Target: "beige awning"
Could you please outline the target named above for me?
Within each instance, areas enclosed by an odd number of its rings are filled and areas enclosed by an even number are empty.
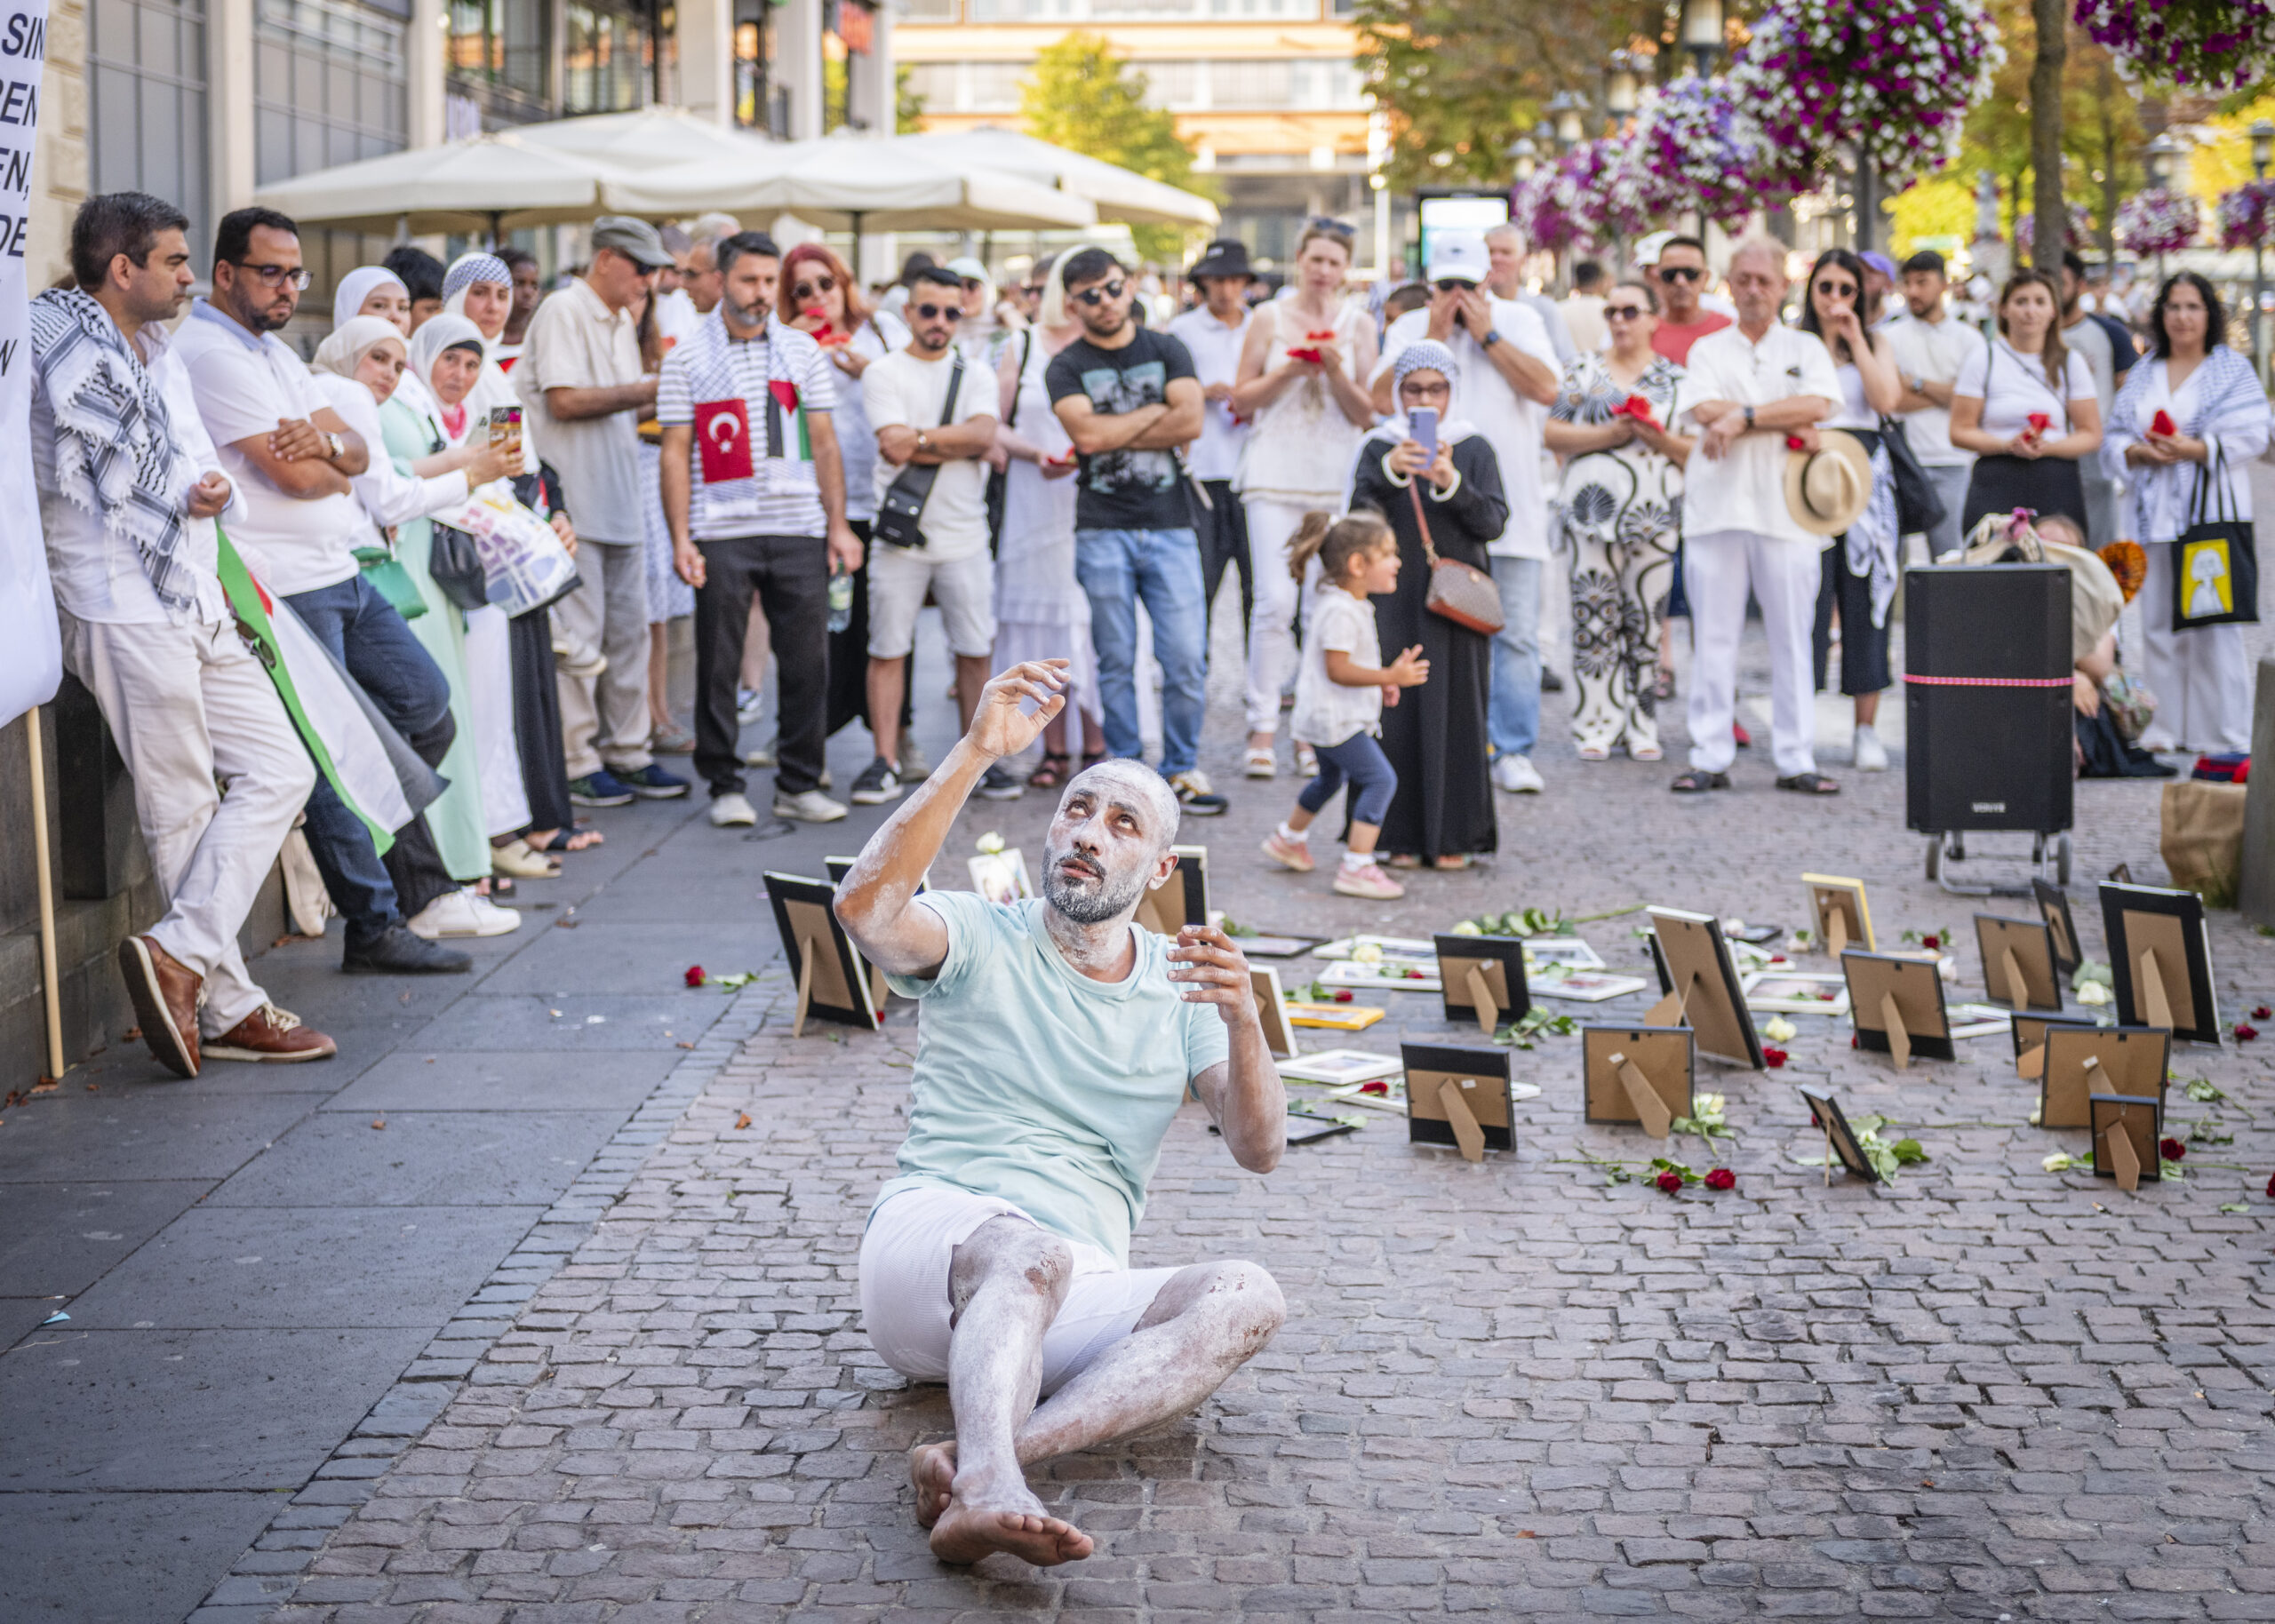
[[[404,221],[412,234],[502,234],[520,227],[589,219],[611,210],[603,196],[603,185],[619,171],[595,159],[530,143],[517,131],[504,131],[313,171],[256,189],[253,201],[305,223],[391,235]]]
[[[1090,201],[1102,221],[1211,227],[1219,223],[1219,210],[1209,199],[1110,163],[1066,149],[1007,128],[984,125],[968,130],[895,137],[884,144],[897,152],[919,154],[951,167],[969,167],[1020,178]]]

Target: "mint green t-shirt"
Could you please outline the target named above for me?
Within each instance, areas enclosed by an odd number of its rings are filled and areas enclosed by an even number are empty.
[[[1124,1264],[1163,1137],[1193,1077],[1228,1057],[1227,1029],[1215,1004],[1186,1002],[1168,977],[1167,938],[1133,926],[1138,959],[1122,983],[1098,983],[1070,968],[1049,937],[1039,899],[993,904],[973,892],[932,891],[919,897],[947,927],[950,948],[936,978],[890,977],[893,990],[922,1000],[907,1135],[897,1158],[900,1176],[882,1187],[876,1206],[908,1188],[940,1184],[1013,1202],[1056,1234],[1101,1247]]]

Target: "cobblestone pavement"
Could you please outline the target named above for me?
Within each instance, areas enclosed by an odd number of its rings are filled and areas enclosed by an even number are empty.
[[[789,1032],[773,932],[752,904],[754,1033],[650,1153],[619,1199],[416,1441],[354,1440],[303,1496],[302,1577],[277,1617],[313,1624],[647,1624],[667,1620],[1598,1618],[2275,1619],[2275,1445],[2264,1182],[2275,1160],[2263,1044],[2180,1051],[2176,1074],[2209,1078],[2224,1100],[2172,1099],[2173,1130],[2197,1129],[2188,1178],[2132,1194],[2040,1162],[2087,1136],[2026,1126],[2035,1089],[2016,1079],[2003,1036],[1901,1073],[1849,1047],[1846,1023],[1804,1019],[1782,1071],[1701,1067],[1738,1137],[1718,1150],[1579,1121],[1577,1039],[1549,1037],[1515,1063],[1543,1092],[1518,1107],[1517,1150],[1478,1166],[1408,1144],[1395,1118],[1291,1152],[1267,1178],[1239,1173],[1192,1106],[1172,1129],[1132,1262],[1249,1256],[1282,1282],[1291,1313],[1276,1341],[1191,1418],[1037,1472],[1043,1497],[1099,1539],[1090,1562],[1043,1572],[1000,1556],[965,1572],[935,1564],[913,1522],[902,1452],[950,1427],[943,1389],[906,1387],[867,1348],[853,1277],[861,1222],[901,1134],[914,1016],[897,1002],[882,1033]],[[1232,784],[1233,814],[1185,835],[1209,843],[1213,901],[1265,928],[1425,932],[1488,906],[1553,905],[1577,916],[1648,901],[1794,924],[1804,869],[1862,876],[1880,931],[1957,929],[1961,991],[1981,989],[1968,914],[2024,905],[1946,896],[1921,877],[1922,838],[1904,833],[1900,769],[1822,803],[1771,792],[1768,762],[1743,759],[1736,792],[1680,800],[1664,792],[1675,765],[1582,765],[1563,744],[1541,751],[1547,795],[1502,803],[1502,854],[1477,872],[1420,876],[1401,904],[1353,904],[1252,855],[1294,785]],[[1829,1080],[1851,1112],[1884,1114],[1932,1158],[1878,1190],[1793,1161],[1817,1148],[1793,1083]],[[2119,862],[2159,880],[2153,783],[2079,786],[2076,912],[2090,953],[2102,948],[2089,880]],[[2226,1019],[2275,994],[2271,944],[2225,913],[2211,931]],[[1582,1157],[1730,1165],[1737,1189],[1666,1197]],[[966,814],[938,877],[988,828],[1038,851],[1047,809],[1034,797]],[[1387,994],[1392,1017],[1349,1044],[1450,1034],[1433,997]],[[1629,915],[1581,927],[1616,967],[1642,966]],[[1209,731],[1222,774],[1237,725],[1221,647]],[[2015,840],[1968,866],[2020,878]]]

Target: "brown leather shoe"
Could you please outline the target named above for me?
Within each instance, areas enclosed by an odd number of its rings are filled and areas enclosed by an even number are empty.
[[[170,956],[154,938],[147,935],[126,938],[119,946],[119,960],[144,1040],[158,1062],[181,1078],[196,1078],[200,1066],[196,1002],[203,978]]]
[[[204,1058],[252,1062],[290,1063],[330,1058],[337,1054],[335,1040],[302,1024],[298,1016],[266,1002],[225,1034],[204,1040]]]

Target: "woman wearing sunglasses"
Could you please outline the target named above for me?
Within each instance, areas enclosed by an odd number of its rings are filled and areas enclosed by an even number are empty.
[[[1601,306],[1610,344],[1607,352],[1582,354],[1569,366],[1543,434],[1547,447],[1566,460],[1559,498],[1565,540],[1574,555],[1571,585],[1575,692],[1573,735],[1581,760],[1600,761],[1618,744],[1635,760],[1659,761],[1655,673],[1660,641],[1660,612],[1673,578],[1674,548],[1679,531],[1682,470],[1694,442],[1669,431],[1681,408],[1682,369],[1654,350],[1658,306],[1655,291],[1639,281],[1613,286]]]
[[[1986,514],[2021,509],[2067,515],[2083,529],[2088,524],[2079,459],[2097,453],[2103,440],[2098,398],[2086,359],[2064,346],[2060,334],[2061,296],[2053,277],[2030,269],[2011,278],[1999,295],[1996,337],[1963,366],[1954,384],[1950,436],[1955,445],[1977,453],[1962,517],[1963,537]]]
[[[1246,694],[1246,776],[1267,779],[1276,773],[1274,749],[1282,692],[1296,674],[1298,585],[1285,569],[1288,545],[1308,511],[1335,508],[1354,458],[1376,416],[1365,382],[1375,370],[1377,338],[1363,301],[1345,299],[1343,290],[1351,267],[1353,233],[1339,221],[1315,219],[1305,226],[1294,258],[1296,292],[1258,308],[1244,341],[1231,400],[1233,413],[1253,423],[1233,482],[1244,503],[1256,597],[1249,631]],[[1297,745],[1298,771],[1315,772],[1307,746]]]
[[[1843,430],[1863,444],[1871,460],[1873,487],[1862,517],[1820,554],[1822,574],[1812,635],[1814,684],[1824,689],[1836,609],[1841,638],[1840,691],[1853,701],[1852,761],[1858,771],[1885,771],[1889,762],[1875,727],[1880,693],[1890,684],[1888,612],[1897,583],[1899,543],[1892,467],[1879,429],[1881,415],[1892,411],[1902,398],[1902,379],[1887,335],[1865,329],[1862,315],[1866,269],[1858,256],[1843,248],[1823,253],[1810,273],[1800,327],[1820,337],[1832,354],[1841,390],[1839,405],[1817,428]]]

